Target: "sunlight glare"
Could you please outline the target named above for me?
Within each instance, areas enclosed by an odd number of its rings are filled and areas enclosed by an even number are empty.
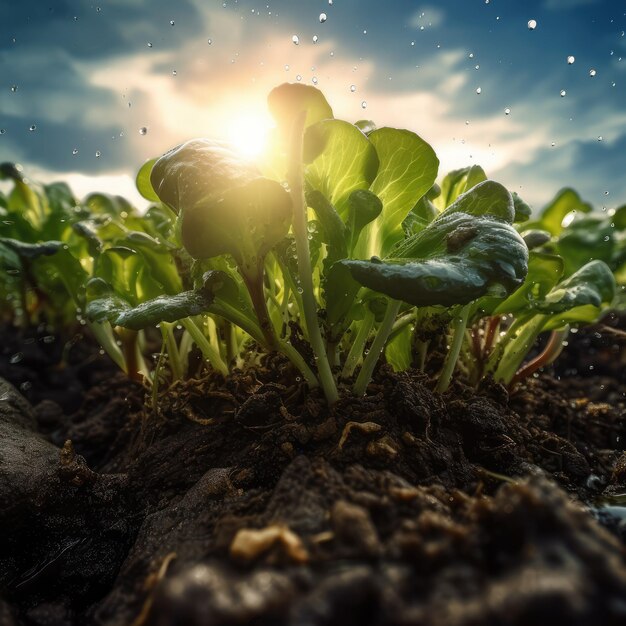
[[[253,159],[260,156],[265,150],[271,125],[269,117],[264,116],[257,114],[245,114],[233,117],[227,131],[227,139],[232,144],[233,148],[246,158]]]

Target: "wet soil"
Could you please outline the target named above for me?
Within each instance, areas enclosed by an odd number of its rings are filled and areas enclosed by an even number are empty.
[[[511,391],[489,381],[476,390],[458,381],[441,397],[426,374],[414,371],[396,374],[381,366],[364,400],[345,395],[330,411],[316,392],[308,393],[281,359],[267,359],[264,365],[223,379],[214,374],[162,389],[155,407],[146,391],[117,372],[89,339],[78,332],[69,343],[40,328],[24,333],[5,328],[0,375],[18,387],[0,386],[0,624],[9,626],[86,625],[118,626],[293,625],[358,625],[623,624],[626,620],[626,494],[626,384],[622,338],[600,326],[577,334],[556,366]],[[623,319],[604,321],[604,326],[623,330]]]

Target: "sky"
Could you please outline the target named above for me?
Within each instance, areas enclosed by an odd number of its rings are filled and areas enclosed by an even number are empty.
[[[133,177],[143,162],[192,137],[221,138],[253,146],[271,122],[266,107],[267,92],[284,81],[316,85],[323,90],[337,117],[353,121],[370,118],[378,125],[411,129],[431,144],[441,160],[440,176],[455,168],[479,163],[493,177],[539,209],[563,186],[573,186],[595,207],[617,207],[626,201],[626,0],[440,0],[424,2],[401,0],[0,0],[0,161],[20,162],[29,177],[42,181],[67,180],[79,196],[95,190],[125,195],[140,204]]]

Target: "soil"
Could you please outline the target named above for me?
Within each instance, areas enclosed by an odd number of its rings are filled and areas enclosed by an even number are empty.
[[[397,374],[382,365],[363,400],[346,395],[330,411],[316,392],[306,392],[297,375],[278,357],[224,379],[214,374],[162,389],[154,407],[149,393],[117,372],[89,337],[78,331],[71,339],[56,337],[43,327],[26,331],[6,327],[0,331],[0,376],[16,386],[0,385],[0,625],[17,626],[387,625],[462,626],[493,624],[626,624],[626,381],[624,319],[613,317],[570,338],[570,345],[556,365],[511,391],[488,381],[477,390],[457,381],[443,397],[433,391],[433,380],[416,370]]]

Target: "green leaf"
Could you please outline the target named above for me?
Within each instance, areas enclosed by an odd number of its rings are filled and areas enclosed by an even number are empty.
[[[85,315],[90,321],[100,323],[107,321],[113,323],[122,312],[131,308],[130,304],[116,293],[112,287],[104,280],[95,276],[87,282],[85,295],[86,299]]]
[[[361,232],[365,226],[376,219],[381,214],[383,206],[380,198],[370,191],[360,189],[352,192],[348,198],[348,207],[347,224],[350,238],[349,247],[350,252],[352,252],[357,242]]]
[[[441,191],[434,204],[442,211],[452,204],[458,197],[473,187],[488,179],[483,169],[477,165],[463,168],[449,172],[443,179],[440,190]]]
[[[532,213],[531,207],[525,202],[524,202],[516,192],[513,192],[512,195],[514,203],[515,214],[514,218],[514,222],[518,223],[527,221],[530,217]]]
[[[530,251],[536,248],[539,248],[550,242],[552,238],[550,234],[547,231],[535,229],[524,231],[523,230],[522,235],[524,240]]]
[[[563,221],[571,212],[582,213],[588,213],[593,210],[590,204],[583,202],[579,194],[570,188],[563,188],[555,197],[551,202],[542,209],[539,220],[533,222],[525,227],[548,231],[551,235],[556,236],[560,234],[563,229]]]
[[[153,167],[157,159],[150,159],[144,163],[138,172],[136,179],[136,186],[140,194],[146,199],[152,202],[159,202],[159,198],[152,186],[151,180],[150,178]]]
[[[307,204],[315,211],[321,230],[321,240],[328,245],[328,257],[331,262],[347,257],[348,253],[346,240],[348,232],[346,226],[333,206],[320,191],[314,190],[306,194]]]
[[[261,177],[255,167],[218,142],[196,139],[175,148],[156,161],[151,174],[151,182],[160,199],[176,212],[182,212],[182,241],[189,254],[195,258],[209,258],[227,253],[232,255],[240,265],[257,267],[267,252],[287,234],[292,214],[291,199],[288,193],[278,182]]]
[[[387,342],[385,349],[385,356],[386,360],[392,367],[394,371],[406,371],[411,365],[413,360],[411,339],[412,335],[411,327],[407,325]]]
[[[174,322],[190,316],[198,315],[208,311],[215,299],[215,292],[221,288],[224,280],[220,272],[215,271],[206,273],[204,277],[204,285],[198,289],[182,292],[175,295],[161,296],[146,301],[133,308],[122,311],[116,319],[115,324],[133,330],[138,330],[152,326],[162,322]]]
[[[386,255],[404,235],[402,224],[407,215],[423,195],[432,187],[437,175],[439,162],[431,146],[411,131],[390,128],[381,128],[372,132],[369,137],[376,150],[380,164],[377,175],[369,189],[380,198],[383,204],[382,214],[362,231],[359,248],[361,256]]]
[[[375,148],[365,135],[355,126],[344,121],[331,119],[320,122],[308,128],[305,137],[305,161],[309,160],[306,155],[307,145],[324,146],[317,156],[306,169],[305,176],[307,187],[312,190],[319,190],[335,207],[342,219],[346,220],[349,206],[348,199],[351,193],[358,189],[367,189],[375,178],[378,168],[378,158]]]
[[[331,108],[322,92],[314,87],[297,83],[284,83],[271,91],[268,97],[268,107],[277,124],[286,137],[290,137],[295,120],[301,113],[306,112],[305,127],[306,128],[320,121],[333,118],[333,113]]]
[[[619,255],[620,239],[619,231],[614,225],[612,218],[607,218],[593,214],[575,220],[566,228],[562,230],[555,248],[565,261],[565,271],[569,276],[591,260],[601,260],[605,262],[611,267],[616,269],[618,264],[617,259]]]
[[[531,251],[529,255],[528,272],[523,285],[497,306],[493,311],[492,315],[501,315],[509,313],[519,313],[532,308],[543,301],[552,288],[557,285],[563,274],[563,261],[560,256]]]
[[[441,214],[441,218],[456,212],[460,212],[475,216],[490,215],[504,220],[509,223],[513,223],[515,218],[515,211],[513,198],[506,188],[497,182],[490,180],[484,180],[457,197],[455,201]]]
[[[402,258],[366,261],[347,260],[340,262],[351,270],[353,277],[362,285],[391,297],[420,307],[438,305],[449,306],[468,303],[490,293],[508,294],[521,284],[527,272],[528,251],[522,239],[511,225],[501,220],[488,216],[476,216],[454,212],[439,218],[396,250],[403,252]]]
[[[608,305],[614,298],[616,286],[614,277],[609,267],[603,261],[592,261],[581,268],[575,273],[563,281],[547,295],[543,302],[537,305],[537,309],[544,313],[554,314],[580,307],[589,305],[599,309],[604,305]]]
[[[65,245],[63,242],[57,241],[49,241],[33,244],[9,238],[0,238],[0,242],[12,250],[23,259],[33,259],[42,256],[50,256],[54,254]]]

